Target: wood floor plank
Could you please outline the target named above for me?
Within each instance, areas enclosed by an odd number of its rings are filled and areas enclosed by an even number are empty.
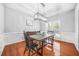
[[[5,46],[4,50],[3,51],[2,56],[24,56],[28,56],[28,51],[26,51],[25,55],[23,55],[23,53],[25,48],[24,44],[25,46],[25,42],[22,41],[22,42],[17,43]],[[60,44],[60,52],[59,50],[60,56],[79,56],[79,53],[76,49],[74,45],[74,44],[61,41],[55,40],[55,42]],[[57,50],[56,52],[53,50],[55,49],[50,46],[46,46],[46,48],[45,46],[43,50],[44,50],[43,56],[55,56],[57,51],[58,54]],[[37,54],[33,55],[36,56],[40,56]],[[57,46],[56,48],[58,48]]]

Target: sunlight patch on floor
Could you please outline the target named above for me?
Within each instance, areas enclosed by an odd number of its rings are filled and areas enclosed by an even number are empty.
[[[55,56],[59,56],[60,54],[60,44],[56,42],[55,41],[53,46],[54,48]]]
[[[53,45],[55,56],[59,56],[60,54],[60,44],[56,42],[55,41]],[[46,48],[47,50],[51,51],[53,50],[49,47],[47,47],[52,45],[48,44]]]

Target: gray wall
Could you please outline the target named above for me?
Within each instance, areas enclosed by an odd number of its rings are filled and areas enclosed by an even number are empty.
[[[29,16],[25,14],[18,11],[12,9],[6,8],[6,12],[5,23],[5,32],[22,32],[26,26],[26,31],[36,31],[40,30],[39,22],[37,21],[33,21],[32,20],[33,24],[32,26],[27,26],[26,23],[27,16],[28,18]],[[65,13],[63,13],[59,15],[54,16],[49,18],[49,20],[53,22],[55,20],[60,20],[61,24],[61,33],[62,31],[65,32],[74,32],[75,30],[75,25],[74,14],[74,10],[70,11]]]
[[[75,14],[74,10],[71,11],[60,15],[61,25],[61,31],[66,32],[75,32]]]
[[[4,31],[4,7],[0,2],[0,33],[3,33]]]
[[[78,26],[77,24],[78,28],[78,51],[79,49],[79,9],[78,12]]]
[[[28,26],[26,24],[26,19],[28,20],[30,20],[26,18],[28,17],[31,17],[26,14],[20,12],[13,9],[7,8],[5,8],[6,10],[5,24],[5,32],[22,32],[23,30],[30,31],[36,31],[40,30],[39,23],[38,21],[32,21],[32,24],[34,25]]]
[[[60,14],[49,18],[49,19],[52,23],[54,20],[60,20],[61,29],[59,30],[62,32],[75,32],[75,14],[74,10],[73,10],[63,13]]]

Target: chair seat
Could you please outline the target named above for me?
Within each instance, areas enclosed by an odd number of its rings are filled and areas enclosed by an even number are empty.
[[[38,45],[35,43],[31,43],[28,47],[27,45],[28,48],[35,49]]]
[[[53,45],[53,41],[55,41],[51,38],[47,39],[46,39],[43,41],[44,45],[51,44]]]

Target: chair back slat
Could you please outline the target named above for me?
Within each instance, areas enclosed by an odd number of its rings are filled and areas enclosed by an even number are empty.
[[[30,40],[28,33],[24,31],[24,36],[25,42],[28,47]]]

